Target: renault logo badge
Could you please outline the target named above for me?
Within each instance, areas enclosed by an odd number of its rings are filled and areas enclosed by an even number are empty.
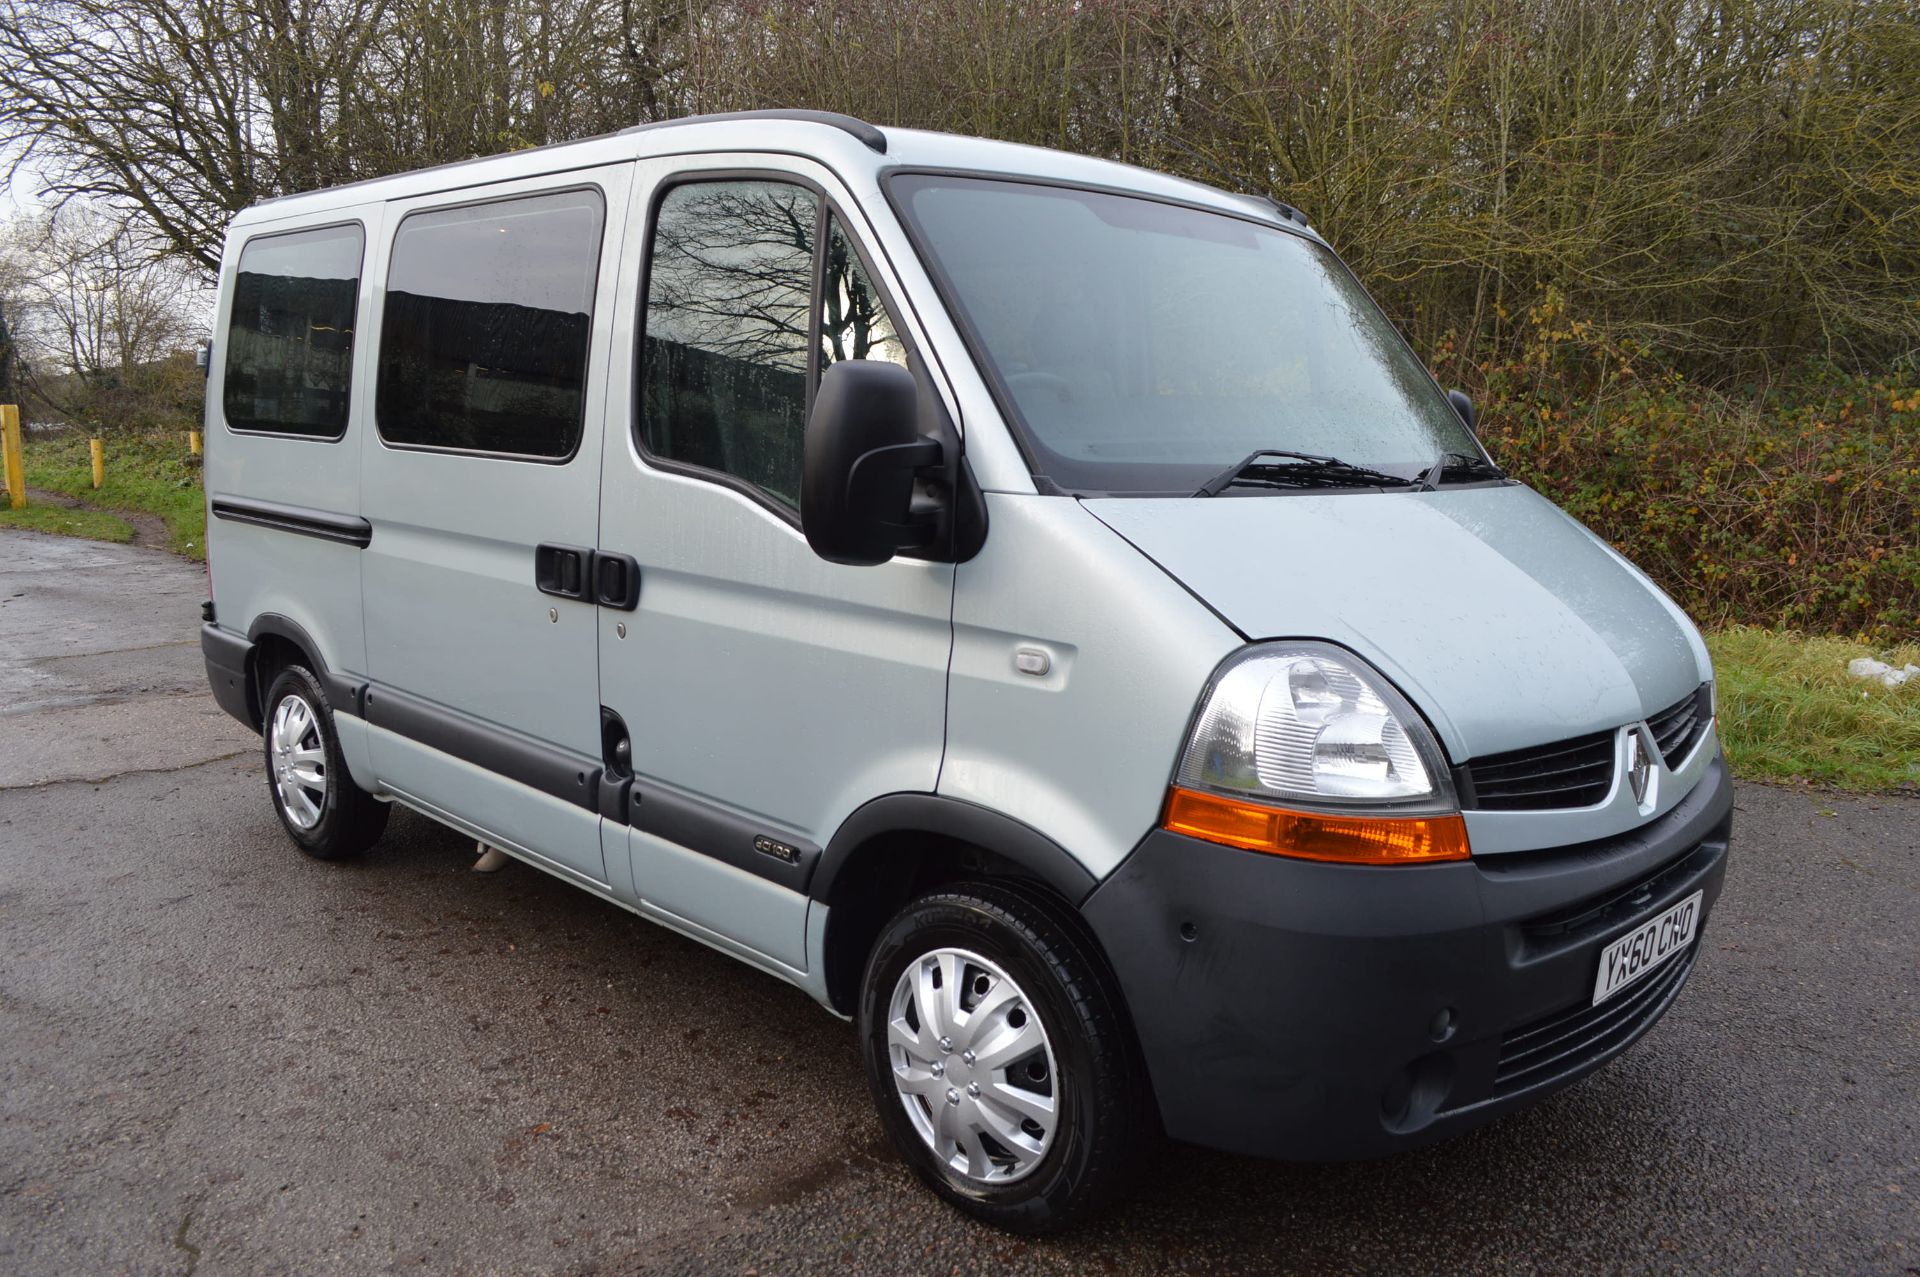
[[[1652,762],[1641,730],[1637,728],[1629,730],[1627,742],[1627,759],[1628,777],[1636,803],[1644,808],[1649,799],[1653,771]]]

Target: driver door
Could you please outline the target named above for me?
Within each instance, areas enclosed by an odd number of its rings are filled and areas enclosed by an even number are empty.
[[[851,811],[880,794],[935,790],[942,755],[954,566],[902,558],[877,567],[834,565],[813,554],[797,515],[804,427],[821,367],[843,357],[904,361],[913,337],[861,247],[862,221],[827,170],[800,160],[770,171],[763,156],[642,161],[634,195],[641,251],[628,257],[630,330],[615,338],[636,343],[630,429],[609,427],[601,495],[600,552],[631,557],[638,567],[638,600],[631,613],[602,608],[599,652],[602,698],[628,731],[634,777],[629,844],[633,889],[644,906],[725,947],[798,972],[806,967],[806,880],[820,849]]]

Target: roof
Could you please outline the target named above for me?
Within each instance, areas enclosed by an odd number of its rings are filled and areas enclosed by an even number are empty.
[[[812,111],[761,111],[692,117],[637,126],[621,132],[479,158],[262,201],[237,214],[234,224],[240,226],[315,215],[373,202],[405,198],[652,157],[709,152],[770,152],[805,156],[827,165],[850,183],[865,184],[891,168],[953,169],[1051,180],[1138,192],[1243,214],[1253,211],[1286,219],[1287,209],[1255,196],[1240,195],[1151,170],[1102,159],[1022,144],[913,129],[881,128],[848,116]]]

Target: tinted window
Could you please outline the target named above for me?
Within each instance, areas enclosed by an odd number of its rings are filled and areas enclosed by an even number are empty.
[[[803,429],[808,397],[810,310],[818,198],[805,189],[777,182],[734,181],[682,185],[667,192],[658,211],[652,247],[642,359],[641,435],[645,447],[657,457],[733,474],[787,503],[798,503]]]
[[[906,365],[906,352],[893,323],[856,250],[837,219],[830,220],[820,322],[821,369],[844,359],[871,359]]]
[[[604,206],[597,191],[570,191],[412,215],[404,220],[395,238],[380,340],[377,410],[381,436],[391,443],[544,458],[571,456],[581,434],[592,311]]]
[[[234,429],[336,438],[344,433],[348,419],[352,348],[363,239],[359,226],[341,226],[252,239],[242,250],[233,287],[232,315],[227,338],[222,404],[228,425]]]

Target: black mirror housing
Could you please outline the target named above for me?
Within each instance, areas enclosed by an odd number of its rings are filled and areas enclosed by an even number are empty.
[[[869,566],[885,563],[902,551],[925,547],[937,536],[939,521],[933,512],[915,508],[915,481],[920,472],[940,468],[947,459],[942,440],[920,432],[919,388],[910,370],[881,360],[842,360],[823,371],[805,430],[800,510],[802,529],[815,553],[834,563]]]
[[[1451,389],[1446,392],[1448,400],[1470,432],[1476,431],[1477,413],[1471,398],[1460,389]]]

